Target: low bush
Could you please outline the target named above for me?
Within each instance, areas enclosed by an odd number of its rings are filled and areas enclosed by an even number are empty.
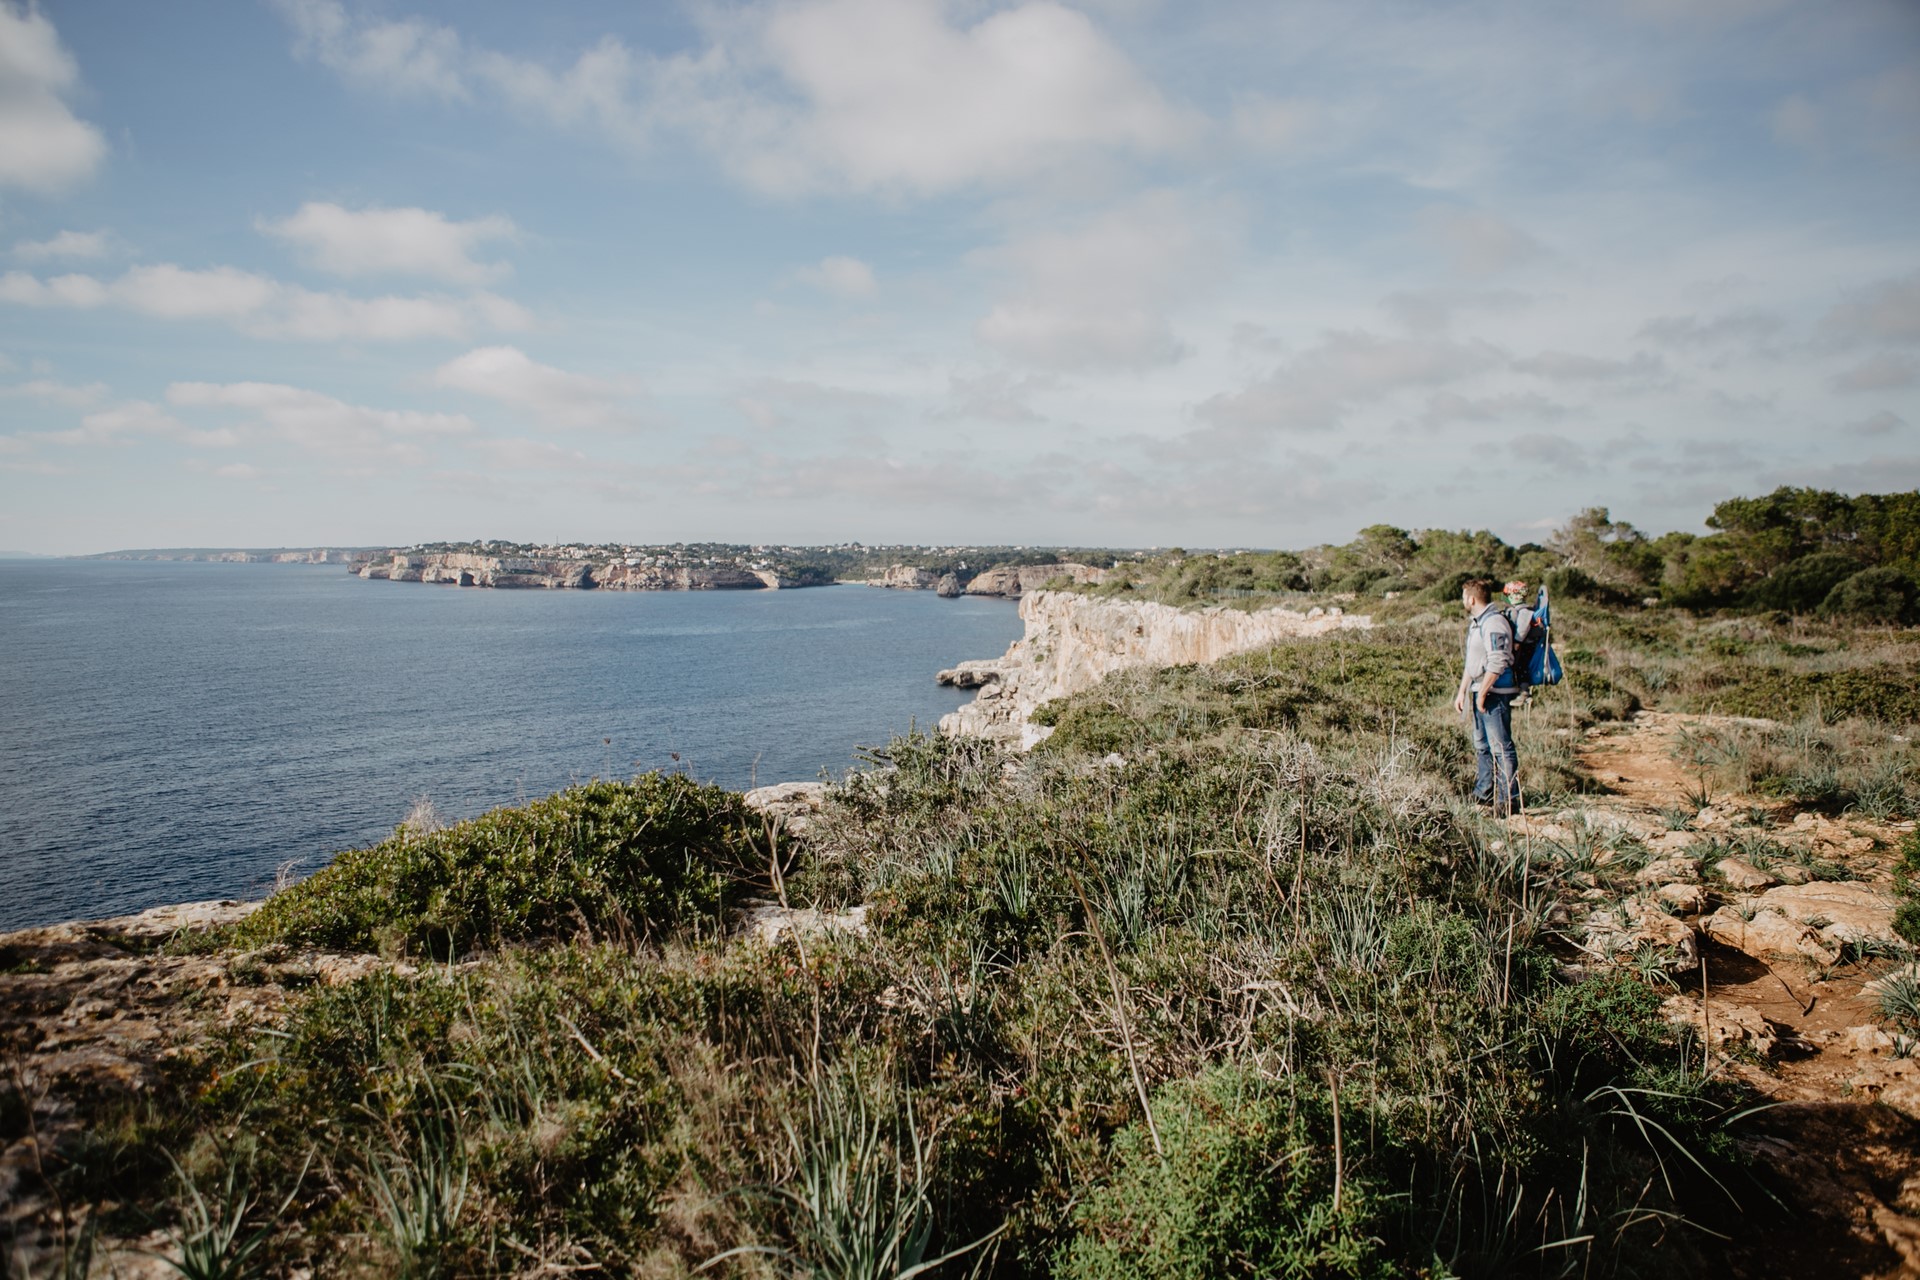
[[[1828,616],[1861,623],[1899,625],[1912,624],[1920,614],[1916,601],[1917,591],[1913,579],[1896,568],[1881,566],[1867,569],[1854,574],[1837,583],[1825,597],[1820,610]]]
[[[1901,847],[1901,857],[1894,872],[1894,886],[1898,901],[1892,923],[1895,932],[1910,943],[1920,946],[1920,830],[1905,837]]]
[[[377,846],[345,852],[305,881],[277,894],[238,927],[235,940],[251,945],[277,941],[355,950],[455,956],[474,948],[584,931],[646,938],[715,923],[746,877],[766,867],[755,843],[759,827],[734,793],[696,783],[681,775],[654,773],[624,783],[600,781],[580,785],[520,808],[501,808],[443,829],[422,832],[404,826]]]
[[[1073,1237],[1059,1255],[1054,1274],[1065,1280],[1187,1280],[1199,1277],[1352,1277],[1394,1275],[1379,1249],[1377,1188],[1347,1170],[1337,1191],[1330,1102],[1323,1087],[1288,1090],[1264,1081],[1244,1065],[1228,1064],[1162,1088],[1154,1099],[1156,1133],[1138,1122],[1116,1135],[1113,1144],[1114,1172],[1082,1200],[1073,1217]]]

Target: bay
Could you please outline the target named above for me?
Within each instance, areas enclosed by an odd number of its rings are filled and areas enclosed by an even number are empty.
[[[340,850],[382,839],[423,795],[449,819],[541,796],[577,781],[668,768],[733,788],[816,776],[853,765],[857,748],[933,722],[971,696],[933,684],[934,671],[963,659],[998,655],[1021,631],[1015,608],[1005,601],[849,586],[761,592],[509,591],[363,581],[336,566],[99,562],[0,562],[0,929],[130,912],[160,903],[264,893],[283,864],[308,874]]]

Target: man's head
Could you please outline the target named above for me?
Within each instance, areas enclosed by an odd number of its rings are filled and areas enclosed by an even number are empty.
[[[1529,584],[1523,580],[1514,580],[1506,583],[1502,589],[1509,602],[1513,604],[1523,603],[1529,589]]]
[[[1468,611],[1476,611],[1489,603],[1491,598],[1491,584],[1485,579],[1470,579],[1462,585],[1462,604]]]

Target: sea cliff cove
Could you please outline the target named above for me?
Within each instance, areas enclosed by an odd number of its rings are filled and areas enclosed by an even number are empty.
[[[1716,606],[1683,567],[1750,555],[1810,495],[1786,491],[1717,512],[1721,533],[1663,544],[1591,513],[1543,546],[1385,529],[1302,553],[1051,553],[1052,561],[994,575],[980,549],[923,548],[828,591],[614,593],[601,607],[701,607],[709,659],[723,608],[807,606],[829,652],[906,608],[946,635],[967,609],[1011,639],[1003,655],[920,666],[913,685],[973,698],[810,778],[772,773],[723,789],[671,759],[631,776],[597,769],[552,793],[480,812],[422,801],[380,834],[254,892],[0,933],[0,1030],[8,1055],[10,1264],[32,1275],[77,1253],[119,1274],[160,1274],[246,1230],[259,1271],[487,1270],[504,1240],[570,1266],[669,1273],[734,1265],[742,1247],[830,1259],[850,1239],[904,1271],[949,1251],[1075,1276],[1119,1274],[1139,1257],[1217,1258],[1223,1237],[1304,1259],[1304,1274],[1394,1274],[1441,1232],[1451,1273],[1537,1268],[1542,1255],[1765,1272],[1774,1256],[1841,1258],[1864,1275],[1904,1255],[1905,1190],[1920,1183],[1915,953],[1920,759],[1907,731],[1920,709],[1913,588],[1887,558],[1920,494],[1841,500],[1878,549],[1829,568],[1812,547]],[[1524,807],[1492,814],[1465,798],[1457,721],[1443,705],[1460,631],[1442,610],[1486,575],[1544,581],[1551,656],[1573,672],[1535,688],[1515,724]],[[94,566],[113,574],[284,575],[325,600],[547,609],[589,593],[396,592],[321,564]],[[1004,600],[936,595],[948,573],[1019,588],[1018,629]],[[155,1217],[175,1184],[201,1195],[177,1222]]]
[[[1913,0],[1625,0],[1588,4],[1070,0],[270,0],[240,5],[0,1],[0,1280],[1575,1280],[1920,1278],[1920,27]]]

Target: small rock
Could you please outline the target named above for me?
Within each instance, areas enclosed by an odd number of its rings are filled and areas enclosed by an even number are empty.
[[[1779,883],[1776,878],[1760,870],[1747,861],[1728,856],[1715,863],[1714,871],[1733,888],[1744,891],[1760,890]]]
[[[1895,1047],[1893,1037],[1879,1027],[1871,1025],[1849,1027],[1841,1034],[1837,1047],[1855,1054],[1877,1055],[1889,1052]]]
[[[1703,922],[1702,928],[1710,939],[1762,960],[1806,958],[1828,966],[1837,962],[1842,951],[1842,942],[1827,936],[1820,930],[1779,910],[1752,906],[1759,900],[1747,899],[1747,905],[1755,911],[1751,919],[1746,919],[1735,906],[1721,907]]]
[[[801,832],[825,806],[827,784],[820,782],[788,782],[755,788],[742,794],[742,801],[747,807],[774,819],[789,833]]]
[[[1920,1082],[1909,1080],[1901,1080],[1888,1085],[1880,1092],[1879,1101],[1912,1120],[1920,1122]]]
[[[749,903],[739,914],[741,935],[772,946],[786,935],[804,938],[835,931],[842,931],[862,936],[868,932],[866,921],[869,906],[862,904],[839,913],[821,911],[811,908],[791,908],[765,901]]]
[[[1763,1016],[1750,1008],[1709,1000],[1704,1018],[1701,999],[1690,995],[1675,995],[1662,1002],[1662,1012],[1668,1022],[1674,1025],[1690,1025],[1707,1036],[1710,1046],[1717,1049],[1749,1047],[1763,1059],[1772,1056],[1778,1045],[1781,1032]]]
[[[1690,858],[1670,857],[1656,861],[1636,872],[1634,878],[1637,883],[1645,885],[1667,884],[1677,881],[1693,880],[1698,875],[1698,862]]]
[[[1698,884],[1676,883],[1669,883],[1656,890],[1656,896],[1685,914],[1697,914],[1705,910],[1705,894]]]
[[[1781,864],[1774,870],[1780,881],[1789,885],[1803,885],[1809,883],[1812,879],[1812,873],[1805,867],[1795,864]]]

